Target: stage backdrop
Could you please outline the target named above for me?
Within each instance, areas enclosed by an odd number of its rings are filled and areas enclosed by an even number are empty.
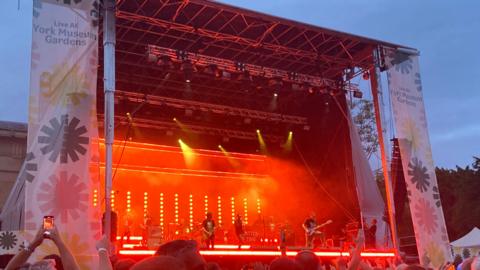
[[[95,175],[90,173],[97,171],[90,164],[91,159],[98,160],[98,134],[96,114],[96,96],[98,37],[98,3],[94,0],[59,1],[55,0],[34,0],[33,7],[31,76],[30,81],[29,121],[27,155],[26,162],[20,175],[25,183],[25,204],[23,225],[27,240],[41,226],[44,215],[54,215],[55,224],[65,242],[74,254],[82,269],[96,269],[95,243],[100,235],[99,211],[93,208],[92,190],[96,189],[99,182]],[[47,240],[35,251],[34,258],[59,251]]]
[[[398,51],[386,50],[386,56],[387,74],[397,137],[398,137],[409,201],[420,260],[426,253],[432,261],[433,266],[438,267],[446,260],[451,261],[451,255],[444,217],[442,209],[430,144],[423,98],[421,80],[417,56],[406,54]]]

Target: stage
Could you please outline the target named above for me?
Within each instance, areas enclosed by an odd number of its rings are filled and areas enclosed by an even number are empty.
[[[298,246],[286,246],[283,251],[280,246],[270,245],[241,245],[239,248],[238,244],[219,244],[210,249],[200,248],[200,254],[208,261],[223,262],[221,261],[244,262],[250,262],[255,261],[270,262],[273,258],[282,256],[293,257],[299,252],[303,250],[308,250],[304,247]],[[122,248],[117,251],[120,258],[131,258],[135,260],[139,260],[151,256],[155,254],[156,250],[152,248],[150,249],[141,245],[142,240],[142,236],[132,236],[129,244],[123,244]],[[341,257],[350,258],[350,251],[332,247],[330,248],[322,248],[308,249],[315,253],[323,261],[327,261]],[[366,250],[361,253],[361,257],[368,259],[387,259],[395,257],[395,252],[391,250]]]

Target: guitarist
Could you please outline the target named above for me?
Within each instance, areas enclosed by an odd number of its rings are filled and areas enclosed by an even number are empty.
[[[215,229],[215,223],[211,212],[207,212],[206,218],[202,223],[203,240],[205,241],[208,250],[209,249],[211,245],[212,250],[214,247],[214,241],[215,237],[214,233]]]
[[[320,228],[326,225],[331,223],[331,219],[323,224],[317,226],[316,215],[313,211],[309,217],[305,220],[302,226],[305,231],[306,245],[309,248],[313,248],[313,241],[315,237],[319,237],[321,241],[323,247],[324,244],[325,246],[325,237],[324,233],[318,230]]]

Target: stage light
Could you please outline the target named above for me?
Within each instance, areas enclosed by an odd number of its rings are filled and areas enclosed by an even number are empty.
[[[353,95],[355,98],[359,98],[359,99],[363,98],[363,93],[360,91],[356,91],[358,90],[354,91],[353,90]]]
[[[174,209],[175,207],[175,223],[178,224],[179,222],[179,205],[178,194],[173,195],[175,196]]]
[[[248,209],[247,198],[245,198],[243,199],[244,207],[244,220],[245,224],[248,224]]]
[[[189,206],[189,226],[190,230],[193,230],[193,225],[194,227],[193,220],[193,196],[191,193],[189,196],[190,205]]]
[[[221,208],[222,210],[221,205],[221,196],[218,196],[217,206],[218,208],[218,221],[221,226],[222,223],[222,217]]]
[[[186,126],[188,125],[183,124],[179,119],[175,118],[173,118],[173,120],[183,132],[188,133],[192,133],[192,131]],[[193,115],[193,111],[191,110],[185,110],[185,114],[186,116],[190,116]]]
[[[246,66],[245,63],[237,62],[235,62],[235,67],[237,71],[245,72],[244,71],[246,70]]]
[[[206,195],[205,194],[204,199],[205,214],[205,216],[208,212],[208,196]]]
[[[93,195],[93,206],[96,207],[98,202],[98,191],[99,190],[95,189]]]
[[[115,207],[115,191],[113,190],[111,190],[110,200],[111,210],[113,211]]]
[[[184,79],[186,83],[190,83],[193,77],[193,73],[195,69],[193,65],[189,60],[186,60],[182,62],[181,67],[182,72],[183,70],[184,75]]]
[[[276,98],[278,97],[278,93],[276,92],[275,91],[273,95],[275,99]]]
[[[283,147],[285,152],[287,153],[291,152],[293,143],[293,132],[291,131],[289,131],[287,139],[285,143],[284,143],[282,147]]]
[[[163,233],[164,227],[164,194],[162,193],[160,193],[160,228]]]
[[[362,76],[364,80],[369,80],[370,76],[369,72],[368,71],[364,71],[366,72],[363,72]]]
[[[181,50],[177,50],[176,53],[177,60],[178,59],[184,61],[188,59],[188,53],[185,51]]]
[[[211,64],[206,67],[205,66],[204,73],[210,75],[211,75],[217,78],[220,77],[221,77],[221,71],[219,71],[218,66],[214,64]]]
[[[261,212],[261,207],[260,200],[261,199],[257,198],[257,213],[260,214]]]
[[[184,142],[180,139],[178,141],[182,150],[182,152],[184,159],[185,163],[188,168],[193,167],[193,166],[195,162],[195,154],[194,150],[190,147]]]
[[[231,197],[231,208],[232,220],[232,224],[236,223],[235,222],[235,202],[234,197]]]
[[[283,86],[283,81],[281,77],[277,77],[269,79],[268,84],[269,87],[273,88],[273,90],[277,91],[281,89]]]
[[[297,80],[298,76],[298,73],[294,72],[289,72],[288,75],[288,79],[292,81],[293,81]]]
[[[266,154],[267,153],[267,149],[266,144],[261,133],[259,129],[256,130],[257,134],[257,138],[259,143],[260,151],[262,154]]]
[[[148,212],[148,192],[144,192],[144,217],[146,217]]]
[[[131,199],[131,192],[129,191],[127,191],[127,212],[131,212],[131,203],[130,205]]]

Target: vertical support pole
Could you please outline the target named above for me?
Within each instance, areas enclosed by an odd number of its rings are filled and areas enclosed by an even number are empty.
[[[114,102],[115,80],[115,0],[104,0],[104,19],[103,24],[104,28],[103,33],[104,61],[104,93],[105,97],[104,112],[104,124],[105,152],[106,161],[105,159],[105,218],[104,231],[110,243],[111,233],[111,210],[110,199],[112,187],[112,151],[114,136]]]
[[[382,125],[382,119],[380,114],[379,91],[378,92],[380,78],[379,59],[378,55],[375,50],[373,53],[374,65],[370,70],[370,78],[372,93],[375,115],[376,124],[381,155],[381,159],[386,191],[387,207],[393,246],[397,253],[399,249],[397,233],[395,219],[395,213],[393,196],[392,185],[391,180],[389,176],[388,169],[386,150]]]

